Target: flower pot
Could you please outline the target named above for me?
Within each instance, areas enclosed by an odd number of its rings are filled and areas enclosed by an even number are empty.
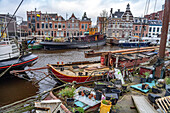
[[[94,99],[96,100],[96,95],[94,95]]]
[[[118,97],[121,96],[121,91],[116,89],[112,89],[111,92],[112,93],[117,93]]]
[[[96,91],[96,100],[101,100],[102,93],[98,91]]]
[[[74,99],[72,98],[67,98],[67,105],[73,107],[74,105]]]
[[[146,82],[146,78],[141,78],[140,81],[140,83],[145,83]]]
[[[105,101],[109,103],[109,105],[103,104],[103,101],[105,100],[101,101],[100,112],[101,113],[109,113],[110,111],[111,106],[111,102],[110,102],[106,100]]]
[[[106,93],[105,96],[106,96],[106,100],[110,100],[112,104],[112,105],[116,105],[116,104],[118,100],[118,95],[115,93]]]
[[[128,85],[127,84],[123,84],[125,85],[122,85],[122,89],[125,90],[126,90]]]
[[[91,94],[90,94],[92,98],[93,96],[92,92]]]
[[[142,84],[142,90],[146,89],[145,88],[145,85],[147,84]]]
[[[163,86],[162,84],[157,84],[156,87],[160,89],[164,87]]]
[[[153,88],[152,86],[152,92],[154,93],[158,93],[158,89],[157,88]]]
[[[170,89],[166,89],[165,97],[166,96],[170,96]]]
[[[79,91],[78,94],[81,95],[82,91]]]
[[[151,83],[153,79],[149,77],[147,78],[147,82]]]
[[[90,96],[92,95],[87,96],[89,97],[89,99],[93,98]]]
[[[84,93],[82,91],[81,95],[84,96]]]

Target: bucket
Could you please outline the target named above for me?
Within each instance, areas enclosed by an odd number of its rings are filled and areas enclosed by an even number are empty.
[[[109,113],[110,111],[111,106],[111,102],[107,100],[104,101],[109,102],[109,105],[103,104],[102,100],[103,101],[102,99],[100,109],[100,113]]]

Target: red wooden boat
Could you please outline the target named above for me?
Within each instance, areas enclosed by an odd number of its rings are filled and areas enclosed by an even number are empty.
[[[101,80],[105,78],[105,76],[108,76],[104,73],[107,73],[109,70],[109,68],[105,66],[103,66],[99,63],[95,64],[93,64],[89,62],[90,63],[79,65],[77,64],[79,63],[74,63],[70,65],[70,64],[63,65],[59,65],[49,64],[48,67],[49,67],[48,69],[50,74],[57,82],[66,83],[70,82],[71,84],[74,80],[75,81],[78,83],[84,82],[95,81]]]

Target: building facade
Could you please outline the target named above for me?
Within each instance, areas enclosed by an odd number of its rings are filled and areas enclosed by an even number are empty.
[[[13,18],[6,29],[5,28],[12,17],[12,15],[8,14],[0,14],[0,35],[1,37],[3,30],[4,32],[2,37],[12,36],[16,36],[17,28],[17,24],[15,15]]]
[[[91,19],[87,17],[86,13],[83,14],[82,20],[78,19],[74,14],[74,12],[68,20],[65,20],[62,16],[58,16],[58,14],[56,13],[52,14],[46,13],[41,13],[41,11],[36,11],[36,10],[34,11],[27,11],[28,29],[28,34],[31,35],[36,35],[44,37],[69,37],[82,35],[84,32],[88,30],[88,29],[91,25]]]
[[[107,32],[107,36],[109,37],[124,38],[128,38],[128,37],[133,35],[133,16],[130,10],[130,5],[128,4],[125,12],[121,12],[119,8],[114,14],[110,14],[111,15],[108,20]],[[112,11],[110,12],[112,13]]]
[[[133,30],[133,34],[134,36],[143,37],[147,37],[148,35],[149,24],[147,18],[138,17],[134,17]],[[142,32],[142,28],[143,26],[143,30]]]
[[[162,21],[160,20],[150,20],[148,21],[149,23],[148,36],[151,37],[161,37],[162,27]]]

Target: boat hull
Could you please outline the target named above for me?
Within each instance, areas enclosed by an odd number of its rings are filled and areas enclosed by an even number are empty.
[[[48,64],[49,68],[48,69],[50,74],[54,79],[57,83],[62,83],[60,84],[65,83],[72,83],[74,81],[78,83],[88,82],[93,81],[97,81],[102,80],[108,75],[104,75],[102,74],[98,76],[73,76],[65,75],[61,73],[60,73],[56,70],[55,69],[53,66],[49,65]]]
[[[16,57],[14,58],[1,61],[0,62],[0,73],[4,72],[8,67],[9,69],[7,72],[9,73],[10,70],[14,70],[17,69],[15,70],[23,69],[27,66],[30,65],[38,59],[38,56],[30,53],[26,55],[23,55],[23,56],[19,58],[20,57]],[[10,69],[11,64],[12,66]]]
[[[106,39],[105,38],[102,40],[87,42],[82,42],[84,41],[78,42],[51,42],[43,41],[45,42],[40,42],[41,46],[42,44],[44,49],[48,49],[52,50],[55,49],[53,50],[58,49],[77,49],[75,48],[82,49],[89,48],[93,47],[102,46],[106,44]]]
[[[119,43],[119,46],[122,47],[148,47],[150,44],[150,42],[141,42],[139,43]]]

